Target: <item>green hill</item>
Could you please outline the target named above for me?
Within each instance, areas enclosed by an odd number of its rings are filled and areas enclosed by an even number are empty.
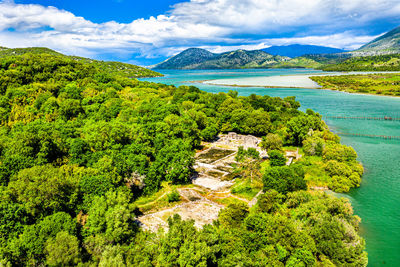
[[[253,68],[264,68],[280,62],[288,61],[291,58],[279,56],[274,56],[260,50],[249,51],[245,50],[239,50],[218,54],[212,53],[204,49],[190,48],[172,57],[161,63],[154,66],[154,69],[230,69]]]
[[[108,61],[102,61],[86,58],[74,56],[67,56],[55,51],[48,48],[41,47],[19,48],[12,48],[0,47],[0,59],[3,58],[13,56],[17,56],[26,54],[30,54],[34,55],[39,54],[43,54],[61,57],[93,65],[100,70],[110,73],[132,78],[147,77],[151,77],[162,76],[161,74],[151,70],[138,66],[130,64],[120,62]]]
[[[325,65],[320,69],[327,71],[400,71],[400,54],[391,54],[387,55],[380,55],[372,56],[354,57],[350,58],[340,63],[336,64]]]

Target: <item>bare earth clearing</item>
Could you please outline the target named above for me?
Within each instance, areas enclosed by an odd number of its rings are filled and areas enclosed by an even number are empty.
[[[205,143],[206,149],[196,154],[196,159],[195,168],[198,174],[192,181],[194,187],[185,187],[177,189],[181,197],[181,201],[177,205],[158,211],[150,211],[138,218],[140,225],[145,229],[153,231],[157,231],[159,227],[167,228],[167,218],[174,214],[179,214],[184,220],[193,219],[195,222],[195,226],[200,228],[216,220],[220,211],[224,206],[219,201],[230,198],[234,198],[248,203],[251,208],[257,201],[257,197],[263,192],[261,190],[251,201],[231,194],[230,189],[234,182],[230,176],[233,169],[231,165],[235,162],[235,156],[239,146],[249,147],[253,147],[260,151],[264,156],[267,154],[258,147],[259,139],[252,136],[243,136],[231,133],[220,137],[218,141],[211,143]],[[165,197],[163,193],[158,199]]]

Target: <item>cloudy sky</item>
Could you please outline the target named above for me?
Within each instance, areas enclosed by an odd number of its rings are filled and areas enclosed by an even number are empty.
[[[274,45],[283,45],[297,43],[330,46],[349,50],[357,48],[381,34],[400,25],[400,0],[193,0],[189,1],[177,0],[13,0],[0,0],[0,46],[19,47],[45,46],[64,53],[106,60],[119,60],[144,65],[156,63],[189,47],[201,47],[216,52],[221,52],[240,48],[247,49],[259,49]]]

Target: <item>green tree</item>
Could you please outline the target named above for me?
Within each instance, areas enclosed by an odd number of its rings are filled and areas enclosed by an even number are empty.
[[[55,211],[62,211],[60,210],[70,211],[74,210],[78,200],[79,187],[78,186],[79,181],[84,172],[83,168],[79,168],[75,166],[71,166],[65,165],[59,168],[54,167],[51,165],[46,165],[42,166],[37,166],[20,171],[9,183],[9,189],[11,193],[15,198],[18,203],[22,204],[31,215],[49,214]]]
[[[240,226],[242,222],[246,217],[249,212],[248,207],[245,203],[241,202],[230,204],[226,207],[226,208],[220,211],[219,218],[219,222],[225,227],[236,227]]]
[[[264,136],[262,141],[260,145],[262,148],[268,151],[271,150],[281,150],[283,145],[282,138],[277,134],[269,133],[265,136]]]
[[[263,194],[258,197],[258,201],[257,202],[258,208],[263,212],[269,213],[272,212],[272,213],[277,211],[284,202],[286,198],[283,194],[279,193],[275,190],[268,190]]]
[[[46,257],[46,263],[50,266],[70,266],[78,264],[80,260],[79,242],[76,236],[70,235],[68,232],[62,231],[58,232],[56,236],[47,240],[45,249]]]
[[[285,156],[280,151],[276,150],[273,150],[268,153],[268,154],[270,162],[270,166],[272,167],[277,166],[283,166],[285,165],[287,160]]]
[[[93,201],[88,213],[88,218],[83,232],[85,236],[96,235],[103,235],[108,242],[119,243],[126,241],[130,238],[133,237],[136,231],[136,224],[134,223],[135,215],[133,214],[134,206],[130,203],[131,199],[131,195],[124,191],[121,190],[117,191],[110,191],[105,194],[105,196],[96,196]]]
[[[300,166],[283,166],[279,167],[272,167],[267,169],[263,177],[264,191],[271,189],[273,189],[280,193],[285,194],[292,191],[303,190],[307,189],[306,181],[305,183],[304,178],[304,172]]]

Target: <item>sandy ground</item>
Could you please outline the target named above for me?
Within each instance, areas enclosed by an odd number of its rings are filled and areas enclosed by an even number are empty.
[[[257,77],[234,79],[220,79],[214,80],[204,81],[202,82],[206,84],[219,85],[232,86],[255,87],[267,87],[300,88],[321,88],[318,84],[310,79],[308,78],[311,76],[316,76],[314,75],[290,75],[286,76],[277,76]]]
[[[221,181],[221,180],[209,177],[200,176],[194,180],[193,179],[193,184],[209,189],[214,191],[223,190],[230,187],[234,184],[232,181]]]
[[[203,83],[213,85],[233,86],[238,87],[263,87],[270,88],[268,87],[276,88],[302,88],[317,89],[322,87],[315,82],[308,78],[314,76],[326,76],[349,75],[362,74],[385,73],[400,73],[398,72],[331,72],[333,73],[314,74],[286,75],[276,76],[254,77],[243,78],[233,79],[221,79],[201,81]]]

